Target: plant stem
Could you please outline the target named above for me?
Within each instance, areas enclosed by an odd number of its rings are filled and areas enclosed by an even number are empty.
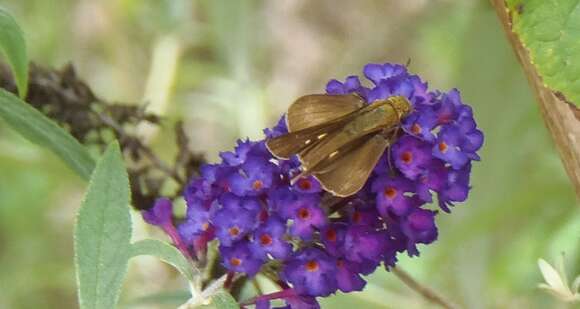
[[[224,282],[224,289],[231,289],[231,288],[235,274],[235,272],[231,271],[230,271],[226,274],[226,278]]]
[[[106,124],[112,128],[122,139],[131,139],[131,140],[137,148],[141,150],[144,155],[150,160],[153,165],[163,172],[168,176],[175,180],[179,184],[184,184],[185,182],[179,175],[176,171],[172,169],[164,162],[160,159],[146,146],[139,140],[135,138],[131,138],[120,125],[116,123],[113,119],[103,114],[98,113],[99,118]]]
[[[436,304],[444,308],[451,309],[456,309],[460,307],[452,303],[444,298],[438,293],[430,288],[419,283],[406,272],[399,267],[393,267],[392,271],[400,280],[410,288],[418,293],[431,303]]]

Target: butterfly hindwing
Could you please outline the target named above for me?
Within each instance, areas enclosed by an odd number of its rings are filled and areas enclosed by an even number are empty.
[[[333,160],[331,164],[325,164],[323,173],[318,173],[314,169],[313,174],[319,181],[324,189],[336,196],[342,197],[352,195],[362,188],[382,155],[388,146],[390,141],[380,134],[373,134],[363,144]]]

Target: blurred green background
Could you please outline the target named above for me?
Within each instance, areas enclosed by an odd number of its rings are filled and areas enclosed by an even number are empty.
[[[405,62],[411,58],[410,70],[428,80],[432,89],[460,88],[465,101],[474,106],[476,119],[486,135],[481,162],[474,166],[470,201],[455,208],[452,215],[439,215],[440,239],[431,246],[421,248],[421,258],[402,257],[400,265],[418,279],[466,308],[566,308],[536,286],[542,279],[535,261],[541,256],[552,263],[561,252],[566,252],[569,275],[580,273],[580,209],[542,120],[533,95],[488,1],[480,0],[345,1],[327,0],[242,1],[130,0],[7,0],[0,4],[15,16],[25,31],[31,59],[39,63],[59,67],[71,61],[97,94],[111,101],[146,102],[151,110],[164,115],[167,126],[160,130],[144,128],[142,134],[169,159],[173,155],[171,123],[183,118],[196,151],[204,151],[210,161],[216,160],[218,151],[231,149],[238,137],[261,138],[261,128],[273,125],[285,108],[299,95],[323,91],[327,79],[359,74],[364,64],[371,62]],[[0,122],[0,308],[76,308],[75,279],[72,260],[72,224],[86,185],[53,155],[28,142]],[[335,295],[322,301],[324,308],[430,308],[429,304],[383,269],[370,276],[365,292]],[[135,303],[130,300],[150,294],[183,290],[184,286],[171,270],[153,259],[141,258],[133,262],[125,287],[123,307],[160,309],[161,305]],[[137,220],[137,238],[152,233]]]

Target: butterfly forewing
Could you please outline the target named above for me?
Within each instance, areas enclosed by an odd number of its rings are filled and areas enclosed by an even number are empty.
[[[339,122],[335,122],[316,126],[293,132],[271,139],[270,139],[265,143],[270,152],[276,157],[282,159],[288,159],[293,155],[302,153],[318,144],[320,140],[336,132],[343,124]]]
[[[359,191],[363,186],[389,144],[389,141],[381,135],[372,135],[360,146],[339,157],[329,165],[324,168],[329,172],[321,173],[315,173],[313,174],[319,181],[325,190],[332,193],[333,195],[342,197],[349,196]]]
[[[297,131],[315,126],[339,119],[360,109],[364,104],[362,100],[359,96],[350,94],[348,95],[326,95],[317,94],[304,96],[298,99],[289,107],[287,115],[287,123],[289,132]]]
[[[355,95],[309,95],[300,98],[293,103],[287,114],[287,122],[289,133],[269,140],[267,141],[266,146],[275,157],[282,159],[287,159],[293,155],[302,153],[314,147],[322,140],[331,136],[347,123],[356,117],[359,112],[363,112],[364,106],[361,98]]]

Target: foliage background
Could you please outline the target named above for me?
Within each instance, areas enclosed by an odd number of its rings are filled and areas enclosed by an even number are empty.
[[[437,89],[460,88],[465,101],[473,105],[478,122],[486,134],[482,162],[473,168],[473,189],[469,202],[457,206],[452,215],[439,215],[440,237],[434,245],[422,247],[420,259],[401,258],[401,266],[425,283],[467,308],[557,308],[561,305],[535,286],[542,279],[535,261],[540,256],[552,261],[565,250],[570,274],[580,273],[580,213],[571,187],[541,119],[527,82],[487,0],[339,1],[284,0],[280,1],[94,0],[11,0],[0,3],[16,17],[26,34],[31,59],[57,68],[72,60],[81,75],[99,95],[111,101],[147,102],[151,110],[165,115],[166,129],[143,128],[141,134],[169,159],[173,153],[171,123],[183,118],[196,151],[204,151],[210,161],[216,160],[219,151],[231,149],[238,137],[261,138],[261,129],[272,124],[298,95],[322,91],[327,80],[358,73],[366,62],[405,62],[411,58],[411,69]],[[72,259],[72,223],[86,185],[53,155],[29,143],[0,122],[0,308],[76,308],[75,281]],[[428,308],[426,303],[384,270],[371,275],[365,292],[334,296],[322,301],[325,308],[363,307],[368,308]],[[183,284],[172,271],[152,258],[141,258],[133,263],[125,286],[124,307],[155,308],[162,306],[131,301],[143,295],[183,290]],[[138,238],[155,232],[137,222]],[[182,295],[178,293],[163,294],[168,303]]]

